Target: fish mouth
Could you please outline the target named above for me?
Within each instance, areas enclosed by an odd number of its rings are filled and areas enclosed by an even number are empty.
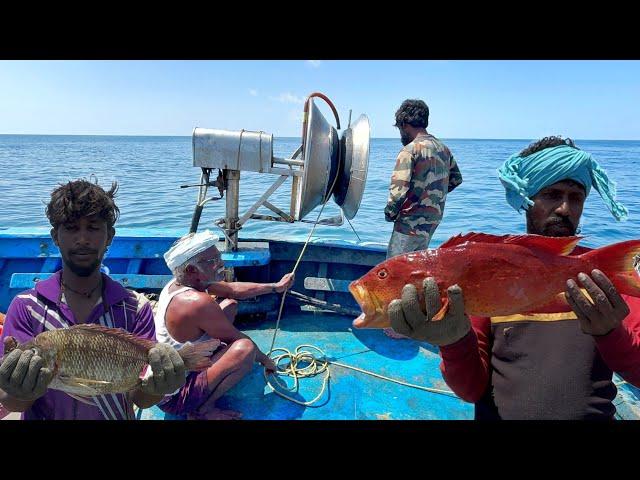
[[[381,317],[383,317],[385,312],[384,306],[378,297],[374,293],[369,291],[363,286],[353,281],[349,286],[349,290],[361,308],[363,313],[354,320],[353,323],[354,328],[376,328],[381,321]]]

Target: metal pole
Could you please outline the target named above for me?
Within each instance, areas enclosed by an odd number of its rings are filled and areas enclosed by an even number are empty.
[[[204,206],[204,200],[205,200],[208,187],[209,179],[210,169],[202,168],[201,179],[197,203],[192,217],[192,221],[190,229],[190,233],[194,233],[197,232],[198,227],[201,216]]]
[[[225,239],[225,252],[237,251],[238,245],[238,233],[235,229],[237,228],[239,217],[239,192],[240,170],[227,170],[227,186],[226,209],[226,216],[225,229],[227,233],[227,239]]]
[[[273,157],[272,162],[274,164],[286,165],[295,166],[304,166],[304,161],[300,160],[292,159],[288,159],[276,157]]]

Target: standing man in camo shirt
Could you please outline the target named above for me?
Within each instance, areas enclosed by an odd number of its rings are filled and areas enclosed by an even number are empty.
[[[406,99],[395,114],[396,121],[395,126],[399,129],[403,148],[398,155],[391,179],[389,198],[384,211],[386,220],[394,223],[394,227],[387,251],[387,258],[413,251],[427,249],[431,239],[443,216],[447,194],[462,183],[462,176],[455,160],[448,147],[438,139],[427,132],[429,109],[423,100]]]

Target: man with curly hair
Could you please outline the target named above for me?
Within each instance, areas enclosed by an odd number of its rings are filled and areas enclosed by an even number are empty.
[[[0,339],[0,356],[4,353],[6,337],[12,336],[20,343],[25,343],[42,332],[82,324],[97,324],[107,327],[123,329],[141,338],[156,341],[152,311],[148,303],[100,271],[102,260],[115,234],[114,225],[119,215],[119,210],[114,201],[117,183],[107,192],[97,184],[84,180],[77,180],[61,185],[52,192],[51,199],[46,208],[46,214],[52,226],[50,233],[62,256],[62,268],[48,279],[38,282],[34,288],[20,293],[10,304]],[[158,344],[149,351],[151,373],[135,391],[124,394],[99,395],[80,401],[61,391],[47,389],[54,373],[43,365],[43,359],[31,350],[15,350],[3,357],[0,366],[0,403],[9,411],[22,412],[22,419],[133,419],[133,404],[145,408],[155,404],[184,384],[186,376],[183,360],[170,345]]]
[[[423,281],[424,302],[420,302],[414,285],[404,285],[401,299],[390,302],[389,311],[392,326],[398,332],[439,346],[442,359],[441,368],[446,384],[464,400],[475,403],[475,419],[613,419],[616,411],[613,401],[618,391],[612,380],[614,371],[634,386],[640,386],[640,298],[620,294],[609,278],[601,270],[595,269],[567,279],[564,296],[533,312],[491,318],[469,316],[464,312],[463,290],[457,285],[448,287],[449,307],[443,320],[432,322],[432,316],[442,307],[436,279],[428,278]],[[627,209],[615,199],[615,188],[605,172],[590,154],[580,149],[569,139],[546,137],[509,158],[498,171],[509,205],[526,216],[527,233],[552,237],[567,237],[576,235],[586,198],[593,186],[617,221],[627,217]],[[569,255],[581,255],[591,249],[577,245]],[[487,288],[491,288],[491,279],[487,279]]]
[[[423,100],[406,99],[395,114],[395,126],[399,129],[403,148],[398,155],[391,179],[388,201],[384,211],[386,220],[394,223],[393,231],[388,245],[387,258],[409,252],[427,249],[432,238],[443,216],[447,195],[462,183],[462,176],[456,161],[449,149],[443,142],[427,132],[429,109]],[[390,329],[385,329],[385,333],[392,338],[405,338]]]

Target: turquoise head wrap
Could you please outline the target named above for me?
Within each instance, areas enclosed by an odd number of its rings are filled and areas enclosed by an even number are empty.
[[[498,170],[498,175],[506,191],[507,202],[517,211],[526,210],[533,204],[531,198],[544,188],[562,180],[573,180],[583,185],[588,196],[592,186],[597,190],[609,210],[617,220],[625,220],[629,214],[626,207],[615,200],[616,194],[615,183],[609,179],[606,173],[589,153],[566,145],[560,145],[555,147],[545,149],[524,157],[514,154]]]

